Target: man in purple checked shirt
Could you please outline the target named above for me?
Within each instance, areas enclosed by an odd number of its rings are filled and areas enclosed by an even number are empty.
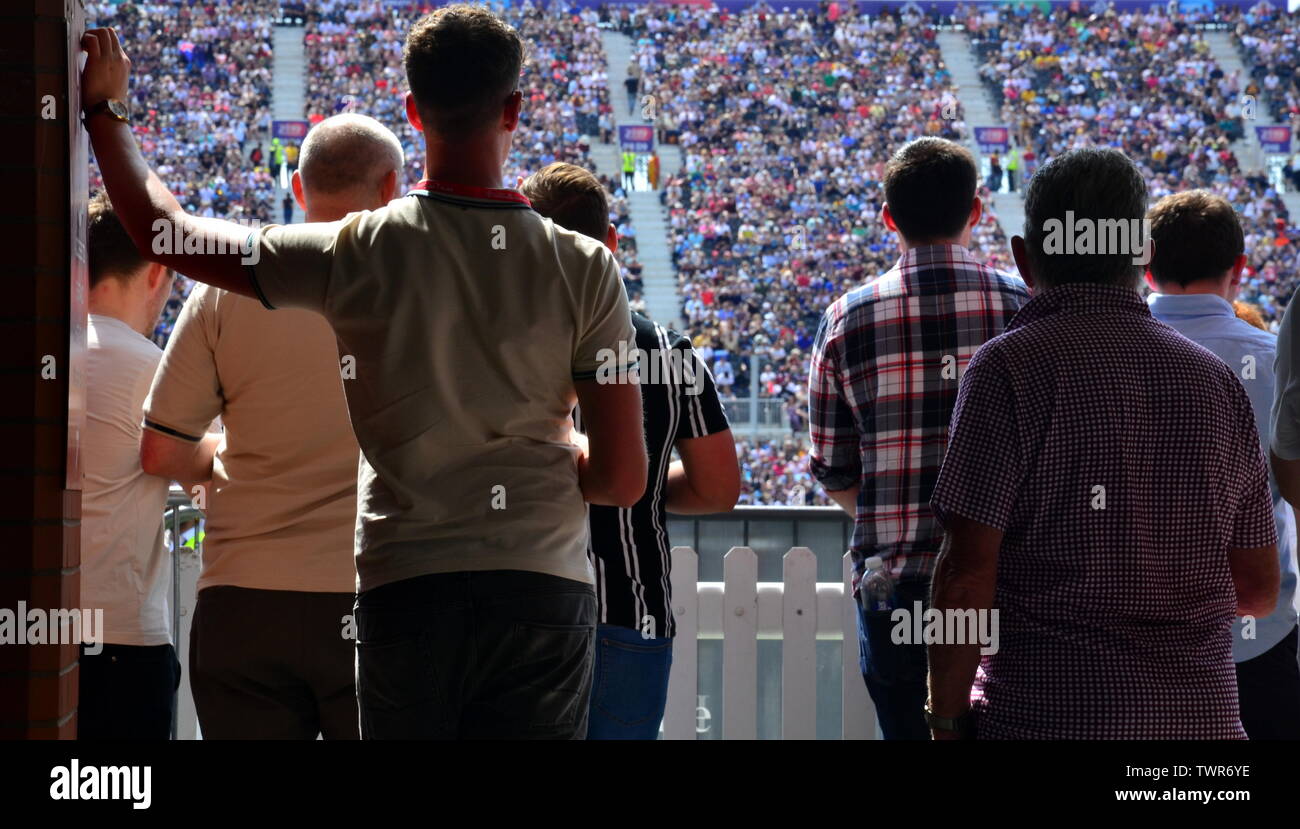
[[[1236,615],[1268,615],[1276,601],[1280,577],[1269,483],[1250,400],[1232,369],[1208,351],[1155,320],[1139,292],[1141,239],[1132,236],[1095,254],[1066,254],[1058,244],[1061,223],[1091,223],[1097,245],[1121,240],[1103,222],[1142,220],[1146,210],[1147,187],[1135,165],[1115,149],[1083,149],[1057,156],[1031,179],[1025,203],[1026,236],[1011,240],[1018,269],[1035,293],[1003,333],[979,348],[961,380],[945,460],[930,504],[947,532],[933,580],[932,606],[940,611],[998,612],[999,641],[984,655],[979,644],[931,644],[928,718],[934,738],[1027,739],[1243,739],[1230,632]]]

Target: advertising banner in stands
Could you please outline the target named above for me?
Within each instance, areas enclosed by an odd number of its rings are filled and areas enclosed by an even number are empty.
[[[1272,125],[1268,126],[1255,126],[1257,137],[1265,152],[1279,154],[1289,154],[1291,150],[1291,131],[1289,126],[1283,125]]]
[[[300,141],[305,137],[311,126],[307,120],[274,120],[272,127],[272,136],[284,140]]]
[[[649,125],[621,125],[619,129],[619,145],[627,150],[647,153],[653,151],[654,139],[654,128]]]
[[[974,127],[975,140],[981,151],[986,153],[997,152],[1006,152],[1009,146],[1009,128],[1005,126],[996,126],[992,127]]]

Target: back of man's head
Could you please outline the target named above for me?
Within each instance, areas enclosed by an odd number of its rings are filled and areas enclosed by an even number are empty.
[[[570,163],[556,162],[529,176],[519,187],[521,193],[528,198],[537,212],[565,228],[605,243],[610,229],[608,203],[604,187],[591,172]]]
[[[373,118],[355,113],[345,113],[323,120],[311,129],[302,143],[299,171],[304,200],[310,210],[314,202],[338,203],[344,212],[377,208],[391,198],[402,169],[404,160],[400,142],[391,131]]]
[[[1138,168],[1120,151],[1110,148],[1087,148],[1068,151],[1040,168],[1030,180],[1024,203],[1026,252],[1036,285],[1041,291],[1064,284],[1082,283],[1105,284],[1136,288],[1141,275],[1140,257],[1144,240],[1141,228],[1146,209],[1147,186]],[[1091,247],[1081,244],[1089,238]]]
[[[524,44],[516,30],[485,8],[455,3],[436,10],[417,21],[409,32],[405,42],[404,63],[409,85],[426,131],[431,130],[446,141],[457,142],[470,138],[500,116],[504,104],[517,88],[525,54]]]
[[[895,225],[904,239],[914,245],[954,240],[959,237],[970,219],[976,190],[977,171],[973,157],[967,149],[954,142],[934,137],[924,137],[912,141],[900,148],[886,164],[884,179],[885,202]]]
[[[1190,190],[1164,197],[1152,207],[1147,217],[1154,247],[1149,269],[1157,285],[1175,285],[1185,288],[1195,283],[1216,281],[1224,277],[1234,266],[1244,251],[1244,235],[1235,210],[1224,198],[1204,190]]]
[[[107,279],[115,279],[125,284],[143,276],[149,263],[138,251],[134,243],[121,223],[106,193],[101,191],[90,198],[88,206],[89,219],[87,231],[90,287],[94,289]]]

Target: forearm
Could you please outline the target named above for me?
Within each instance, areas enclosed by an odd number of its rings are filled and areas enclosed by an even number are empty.
[[[929,691],[931,707],[936,715],[944,717],[958,717],[969,708],[970,693],[980,661],[980,642],[965,644],[930,644],[927,649],[929,664]],[[986,613],[992,610],[994,585],[991,581],[986,584],[964,576],[945,553],[941,555],[936,567],[932,584],[931,607],[942,613],[951,610],[973,610]]]
[[[850,488],[839,490],[826,490],[827,495],[850,516],[856,517],[860,487],[856,485]]]
[[[607,465],[592,461],[591,456],[585,453],[579,456],[578,465],[579,485],[585,501],[593,505],[619,507],[629,507],[639,499],[644,490],[632,497],[630,488],[620,482],[622,477],[618,472]]]
[[[1300,503],[1300,460],[1285,460],[1270,451],[1270,465],[1280,493],[1285,500],[1294,507]]]
[[[120,221],[140,252],[151,260],[155,225],[160,219],[169,223],[181,221],[184,215],[179,203],[149,168],[135,142],[130,125],[103,116],[89,119],[86,125],[105,186]]]
[[[668,511],[675,514],[694,515],[711,514],[729,510],[734,504],[734,497],[730,505],[723,505],[718,498],[695,491],[684,465],[680,460],[670,464],[667,479],[665,507]]]

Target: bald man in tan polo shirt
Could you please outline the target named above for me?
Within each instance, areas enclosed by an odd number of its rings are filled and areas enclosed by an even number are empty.
[[[190,296],[167,348],[147,402],[141,452],[145,469],[192,485],[209,480],[206,531],[196,613],[191,634],[190,673],[201,730],[206,738],[357,739],[358,726],[352,641],[344,637],[343,617],[352,613],[356,576],[353,552],[359,450],[349,422],[343,386],[354,373],[325,319],[306,310],[269,311],[259,301],[201,284]],[[346,114],[323,121],[307,135],[292,188],[309,221],[334,221],[352,212],[382,207],[395,195],[402,163],[401,145],[389,130],[366,116]],[[225,434],[203,436],[215,416],[221,416]]]

